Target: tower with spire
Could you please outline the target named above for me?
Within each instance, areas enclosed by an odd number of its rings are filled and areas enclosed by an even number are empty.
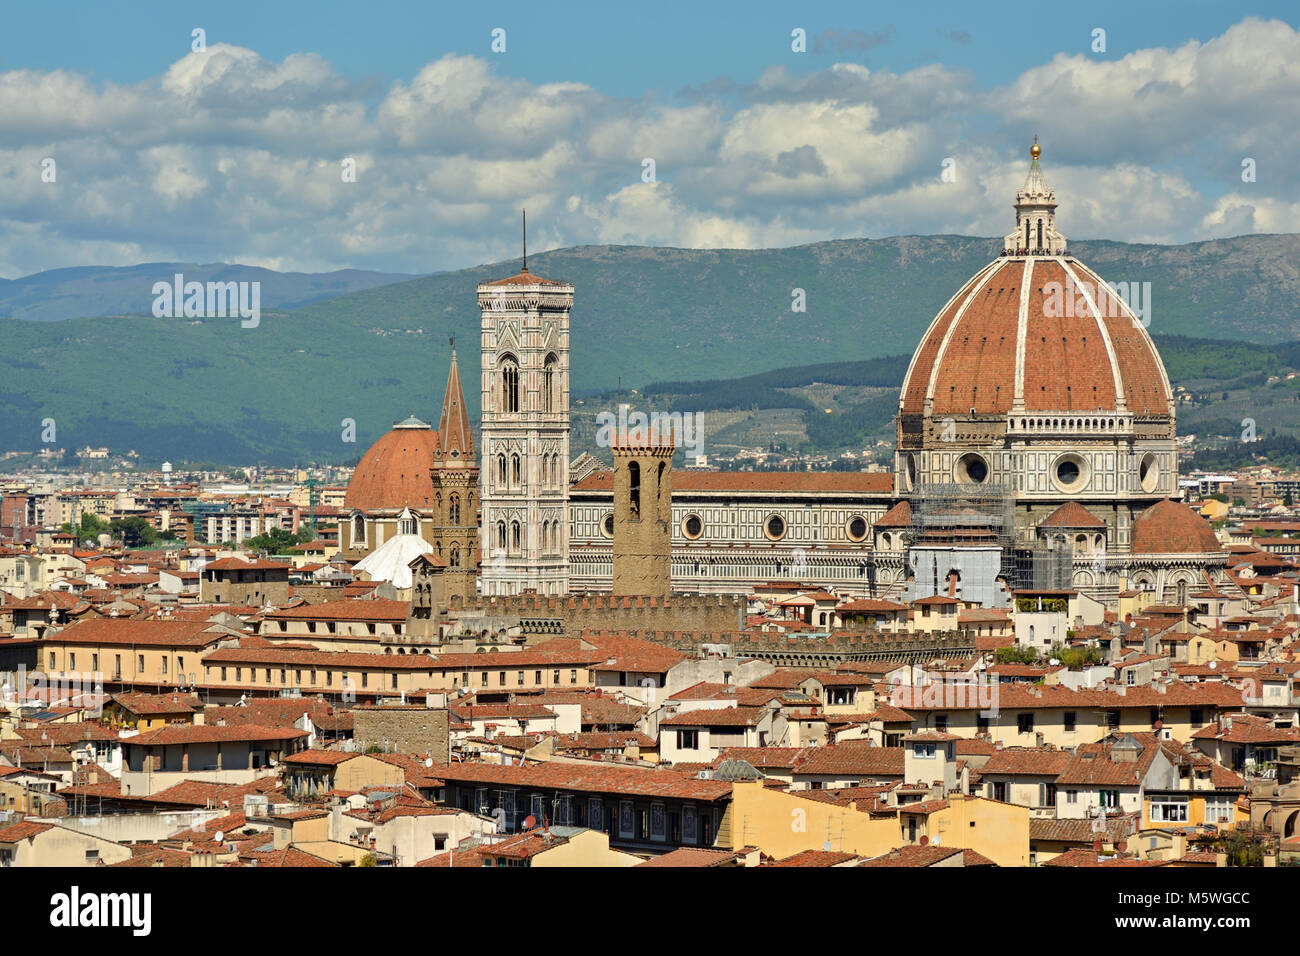
[[[453,339],[449,374],[440,417],[430,474],[434,492],[433,512],[436,553],[446,564],[444,576],[446,598],[449,602],[456,595],[466,602],[474,600],[477,588],[476,580],[479,569],[478,499],[479,471],[469,419],[466,409]]]
[[[519,274],[479,284],[476,295],[481,314],[481,583],[483,595],[509,595],[531,590],[543,595],[560,595],[568,592],[569,458],[569,314],[573,304],[574,286],[531,273],[526,262],[526,232]]]
[[[1067,239],[1056,230],[1055,223],[1056,198],[1053,190],[1047,185],[1039,161],[1042,151],[1036,134],[1030,150],[1031,164],[1024,185],[1017,191],[1015,204],[1016,216],[1016,229],[1004,238],[1004,252],[1009,255],[1065,255]]]

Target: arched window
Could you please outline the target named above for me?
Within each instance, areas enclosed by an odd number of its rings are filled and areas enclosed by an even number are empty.
[[[504,521],[498,521],[497,526],[497,547],[503,551],[507,548],[507,536],[506,525]]]
[[[506,458],[504,454],[498,454],[497,459],[498,469],[497,467],[498,487],[501,488],[506,487],[507,481],[507,471]]]
[[[666,468],[665,462],[660,462],[657,467],[656,478],[656,499],[662,512],[664,498],[663,494],[664,486],[664,479]]]
[[[366,539],[366,535],[365,522],[363,516],[358,515],[353,518],[353,543],[364,543]]]
[[[1043,247],[1043,222],[1040,218],[1037,222],[1037,247],[1040,251]]]
[[[511,356],[506,356],[501,363],[501,412],[517,413],[519,409],[519,369],[517,361]]]
[[[511,483],[512,487],[518,487],[521,483],[521,460],[519,454],[513,454],[511,461]]]
[[[511,522],[511,542],[512,550],[519,552],[522,548],[522,539],[521,524],[516,520]]]
[[[450,546],[449,557],[449,566],[453,568],[459,568],[461,565],[461,556],[459,546],[454,543]]]
[[[640,516],[641,494],[641,480],[639,462],[631,461],[628,467],[630,483],[630,499],[631,517],[638,520]]]
[[[1024,247],[1027,251],[1029,247],[1030,241],[1030,222],[1025,219],[1025,228]]]
[[[557,357],[553,353],[547,355],[544,365],[543,376],[543,411],[550,412],[557,410],[559,406],[558,389],[559,384],[558,365]]]
[[[448,518],[449,524],[455,525],[460,523],[460,500],[458,494],[452,494],[449,499],[448,512]]]

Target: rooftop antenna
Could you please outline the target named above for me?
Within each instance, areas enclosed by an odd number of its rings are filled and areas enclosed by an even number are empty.
[[[525,273],[528,271],[527,266],[526,226],[526,208],[522,210],[522,233],[523,245],[522,272]]]

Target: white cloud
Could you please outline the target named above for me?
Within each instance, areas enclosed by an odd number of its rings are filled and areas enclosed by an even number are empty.
[[[449,54],[385,89],[353,81],[311,52],[271,62],[252,50],[221,44],[182,57],[154,80],[130,86],[100,84],[69,70],[0,72],[0,236],[0,275],[13,276],[56,266],[163,259],[210,261],[225,257],[312,271],[349,266],[409,271],[453,268],[517,255],[518,210],[528,206],[533,249],[600,242],[739,247],[780,245],[851,236],[951,232],[999,237],[1009,229],[1013,193],[1026,174],[1028,135],[1043,134],[1045,170],[1060,199],[1059,224],[1069,237],[1174,242],[1250,232],[1295,230],[1300,173],[1291,157],[1300,147],[1300,35],[1285,24],[1247,19],[1212,39],[1110,59],[1059,55],[999,88],[981,91],[970,76],[935,63],[897,74],[845,62],[803,75],[773,66],[748,84],[722,79],[671,98],[616,99],[578,82],[535,84],[498,73],[488,58]],[[40,162],[47,155],[58,160],[58,182],[41,183]],[[1242,157],[1257,159],[1258,183],[1240,182]],[[957,160],[957,182],[939,181],[944,157]],[[641,182],[642,160],[655,159],[658,183]],[[355,159],[357,182],[343,182],[340,162]]]

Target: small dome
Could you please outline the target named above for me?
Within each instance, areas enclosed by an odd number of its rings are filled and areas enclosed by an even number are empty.
[[[396,425],[376,442],[363,456],[350,481],[344,503],[344,509],[369,512],[388,509],[427,508],[432,504],[434,491],[430,470],[434,462],[438,434],[427,423],[411,418]]]
[[[1106,528],[1105,523],[1094,515],[1088,509],[1076,502],[1070,501],[1057,508],[1052,514],[1038,523],[1038,529],[1055,527],[1075,529],[1080,528]]]
[[[1182,503],[1165,498],[1141,513],[1134,521],[1131,551],[1135,554],[1196,554],[1221,551],[1221,546],[1209,522]]]

